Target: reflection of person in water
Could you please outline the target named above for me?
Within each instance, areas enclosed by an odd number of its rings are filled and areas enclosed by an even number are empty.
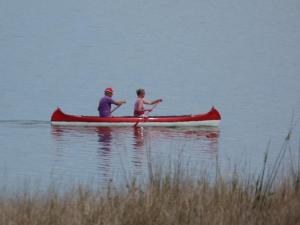
[[[134,143],[133,145],[134,149],[139,149],[143,148],[144,142],[144,138],[143,134],[144,136],[143,129],[145,128],[141,127],[136,127],[132,128],[134,129]]]
[[[112,179],[112,174],[110,174],[111,160],[112,157],[111,152],[112,132],[111,128],[109,127],[97,127],[96,130],[99,138],[98,139],[99,144],[100,144],[98,152],[99,162],[97,167],[98,167],[104,180],[107,182]]]
[[[146,128],[140,127],[133,127],[133,133],[134,141],[133,145],[134,153],[133,159],[132,161],[135,168],[134,174],[137,175],[142,173],[142,168],[145,155],[143,154],[145,153],[144,148],[144,142],[146,137],[144,135],[146,134],[145,129]]]
[[[111,132],[112,132],[110,127],[97,127],[97,131],[99,139],[98,140],[99,143],[101,147],[99,148],[106,151],[110,151],[111,146],[112,136]]]

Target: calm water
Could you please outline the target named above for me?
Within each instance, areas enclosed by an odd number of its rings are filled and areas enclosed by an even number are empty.
[[[214,171],[217,157],[225,174],[236,163],[255,173],[260,167],[267,144],[271,140],[270,158],[274,159],[288,131],[292,117],[296,120],[300,118],[300,34],[300,3],[294,0],[280,1],[204,1],[140,1],[58,1],[44,2],[32,0],[20,1],[13,0],[5,2],[0,0],[0,184],[19,187],[26,180],[37,181],[45,185],[61,179],[84,182],[91,180],[102,185],[112,180],[120,184],[133,175],[142,178],[147,177],[147,162],[149,158],[159,164],[167,165],[171,161],[182,160],[198,170]],[[222,122],[219,129],[203,128],[114,128],[52,127],[49,122],[52,111],[59,105],[66,113],[85,115],[95,115],[98,102],[104,89],[111,86],[115,89],[115,99],[126,99],[128,103],[117,110],[114,115],[131,115],[136,89],[141,87],[146,89],[147,99],[164,98],[163,102],[151,115],[186,114],[207,112],[213,104],[221,112]],[[292,148],[299,149],[299,123],[293,132]]]

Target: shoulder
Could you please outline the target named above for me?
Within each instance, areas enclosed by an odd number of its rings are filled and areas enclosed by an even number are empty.
[[[136,104],[144,102],[143,101],[143,99],[139,98],[137,98],[135,102]]]
[[[103,96],[105,97],[102,97],[101,101],[107,102],[111,102],[112,100],[113,99],[107,96]]]

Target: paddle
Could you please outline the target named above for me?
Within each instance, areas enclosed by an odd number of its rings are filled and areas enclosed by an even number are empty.
[[[111,112],[111,114],[121,106],[123,104],[117,106],[112,110],[111,110],[110,114]]]
[[[154,106],[148,111],[144,114],[145,116],[149,116],[147,115],[155,109],[155,107],[161,102],[156,102],[158,103],[154,104]],[[137,126],[140,121],[139,121],[135,123],[134,126],[135,128]]]
[[[145,113],[146,116],[155,109],[155,107],[161,102],[158,102],[155,104],[154,105],[150,110]]]

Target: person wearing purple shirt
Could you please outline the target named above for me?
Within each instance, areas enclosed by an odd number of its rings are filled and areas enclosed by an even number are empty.
[[[116,101],[112,99],[113,91],[113,89],[111,88],[106,88],[104,92],[105,96],[101,98],[98,108],[100,118],[101,117],[110,117],[111,115],[111,105],[113,104],[119,106],[127,102],[123,100]]]

